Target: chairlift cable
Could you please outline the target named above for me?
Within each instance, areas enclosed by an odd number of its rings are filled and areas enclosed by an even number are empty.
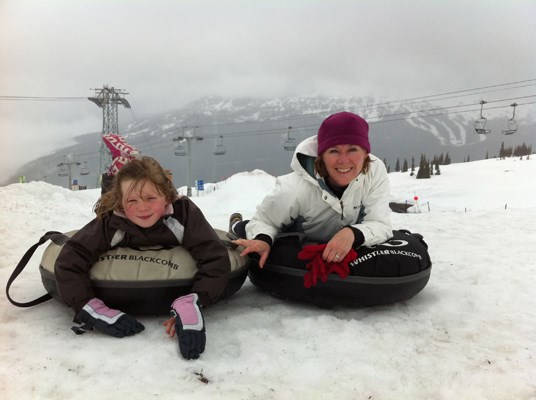
[[[409,98],[397,101],[391,101],[382,103],[378,103],[378,105],[382,105],[394,103],[399,102],[407,102],[415,100],[425,99],[442,96],[447,95],[462,93],[470,92],[472,91],[500,87],[517,84],[521,83],[532,82],[536,81],[536,79],[528,79],[530,80],[525,80],[514,82],[499,84],[480,87],[476,88],[460,90],[448,92],[441,93],[432,95],[421,96],[417,97]],[[535,84],[525,85],[526,86],[531,86]],[[511,89],[510,87],[506,89]]]
[[[479,108],[475,108],[462,111],[458,110],[433,114],[390,119],[384,119],[377,121],[369,121],[370,125],[374,124],[387,123],[399,121],[418,119],[435,117],[447,115],[455,113],[460,114],[478,111],[481,109]],[[154,146],[153,149],[157,149],[169,148],[169,139],[165,138],[160,141],[159,139],[157,146]],[[86,157],[87,161],[100,158],[98,156],[98,152],[85,152],[87,153],[73,154],[74,159],[78,156],[96,154],[96,157]],[[536,100],[531,102],[516,103],[516,107],[536,104]],[[227,137],[232,137],[247,136],[249,133],[241,133],[237,134],[224,135]],[[282,130],[276,131],[271,131],[267,130],[264,134],[268,135],[275,134],[282,134]],[[505,108],[499,105],[486,108],[489,110]],[[57,159],[54,159],[47,162],[45,166],[53,163],[57,163]],[[29,173],[37,173],[35,169],[29,171]],[[42,169],[41,165],[38,169]],[[304,125],[299,128],[304,128]],[[313,125],[309,126],[313,128]]]
[[[8,96],[0,95],[0,100],[15,101],[71,101],[75,100],[78,101],[80,100],[87,101],[87,97],[79,97],[57,96]]]
[[[464,105],[459,105],[439,107],[416,111],[388,114],[368,118],[372,124],[433,117],[455,113],[464,113],[476,111],[475,109],[465,110],[459,110],[459,108],[468,107],[473,104],[466,104]],[[0,96],[0,100],[53,101],[87,100],[87,97],[47,96]],[[416,97],[398,101],[399,102],[409,101],[455,94],[464,93],[477,90],[502,87],[517,84],[536,81],[535,79],[492,85],[476,88],[442,93],[440,94]],[[260,135],[283,134],[282,129],[274,128],[272,129],[258,129],[253,131],[243,132],[229,132],[224,135],[227,137],[234,137]],[[148,139],[143,131],[139,130],[138,132],[144,140],[142,147],[148,146],[151,152],[155,155],[155,150],[169,146],[168,137],[157,141]],[[242,123],[244,124],[251,123],[262,124],[268,122],[284,121],[293,118],[304,118],[322,113],[314,113],[283,117],[276,120],[258,121],[248,121]],[[528,95],[519,97],[494,100],[489,101],[486,103],[495,103],[536,97],[536,95]],[[303,131],[309,129],[313,129],[317,127],[316,123],[315,125],[303,125],[296,128]],[[422,115],[438,110],[447,110],[453,108],[457,111],[428,114]],[[389,118],[396,116],[409,114],[418,113],[419,115],[402,118]],[[136,125],[141,125],[137,120],[132,110],[129,109]],[[534,104],[535,102],[517,103],[516,106],[521,106]],[[227,124],[208,125],[205,127],[223,126],[237,123],[225,123]],[[505,106],[486,107],[488,110],[502,108]],[[88,152],[77,155],[88,155],[96,154],[96,152]],[[220,134],[215,135],[203,135],[208,138],[220,136]],[[513,87],[515,88],[532,86],[532,84]],[[386,102],[384,103],[377,103],[376,106],[386,104],[394,102]],[[167,132],[176,132],[176,129],[171,129]],[[476,95],[472,93],[463,96],[472,95]],[[373,121],[380,118],[382,120]],[[158,146],[161,142],[162,146]]]

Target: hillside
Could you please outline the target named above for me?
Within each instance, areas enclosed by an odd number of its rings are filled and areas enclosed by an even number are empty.
[[[179,356],[176,340],[166,337],[160,324],[167,316],[139,317],[146,329],[142,334],[119,340],[91,331],[80,337],[71,333],[72,311],[54,301],[24,310],[10,305],[4,295],[0,299],[0,395],[5,399],[71,398],[84,399],[119,397],[177,399],[252,399],[322,398],[355,399],[392,399],[531,400],[535,396],[536,301],[533,293],[536,268],[530,244],[536,241],[534,198],[536,194],[536,158],[528,159],[489,160],[445,166],[440,176],[419,181],[399,172],[390,174],[393,199],[411,199],[418,194],[420,213],[392,214],[393,227],[421,233],[428,244],[433,264],[431,278],[424,290],[411,299],[394,305],[362,309],[340,308],[329,310],[281,301],[255,289],[248,280],[233,297],[203,311],[207,328],[207,349],[198,361],[185,361]],[[76,230],[92,217],[92,206],[100,194],[98,190],[70,191],[41,181],[0,187],[0,231],[4,239],[0,244],[0,278],[4,283],[25,251],[47,230]],[[209,185],[209,190],[193,198],[214,227],[226,229],[229,214],[238,210],[251,217],[257,203],[273,187],[274,178],[261,170],[237,173],[226,180]],[[43,245],[10,291],[18,301],[30,300],[44,293],[37,268]]]
[[[509,137],[500,134],[507,120],[508,107],[497,111],[495,118],[490,118],[487,126],[493,130],[490,135],[476,135],[473,125],[478,111],[461,107],[458,112],[448,109],[437,109],[437,104],[424,102],[406,104],[368,97],[364,98],[296,97],[269,99],[230,99],[207,97],[192,103],[182,109],[123,123],[122,134],[143,153],[157,158],[173,172],[176,184],[181,185],[186,183],[187,158],[174,155],[177,144],[173,139],[185,135],[194,135],[205,140],[192,143],[191,180],[219,181],[242,170],[262,169],[274,175],[288,173],[292,151],[285,151],[284,144],[288,137],[298,142],[316,133],[321,121],[328,115],[339,110],[349,110],[366,116],[370,123],[370,138],[373,153],[383,159],[393,171],[397,159],[410,161],[413,156],[417,161],[422,153],[430,157],[448,152],[454,163],[461,162],[468,157],[472,160],[484,159],[487,152],[491,157],[498,154],[502,141],[508,148],[524,144],[536,146],[536,118],[526,110],[519,116],[519,131]],[[5,183],[18,182],[18,175],[25,175],[27,181],[42,180],[66,187],[68,178],[58,176],[58,163],[73,163],[71,177],[90,188],[97,187],[100,157],[100,134],[92,133],[78,136],[76,144],[59,149],[52,154],[37,159],[27,164]],[[88,167],[89,175],[81,175],[77,161]],[[214,151],[217,146],[225,148],[225,154],[215,156]],[[421,110],[435,110],[431,116]]]

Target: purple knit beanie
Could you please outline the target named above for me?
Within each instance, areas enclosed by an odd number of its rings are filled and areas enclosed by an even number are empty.
[[[364,149],[367,153],[370,153],[370,145],[368,137],[368,124],[364,119],[357,115],[349,112],[339,112],[328,117],[323,121],[319,128],[317,137],[318,141],[318,149],[317,154],[319,155],[329,148],[337,145],[350,144],[357,145]]]

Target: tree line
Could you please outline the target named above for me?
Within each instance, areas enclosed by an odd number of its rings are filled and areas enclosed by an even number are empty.
[[[448,165],[452,162],[448,151],[445,155],[442,152],[439,156],[434,155],[431,161],[425,154],[421,154],[418,171],[416,175],[416,179],[422,179],[431,178],[431,176],[441,174],[440,165]],[[522,145],[511,147],[505,147],[504,141],[502,142],[498,157],[500,159],[504,159],[507,157],[519,157],[523,160],[523,157],[529,158],[532,153],[532,145],[527,146],[524,142]],[[410,172],[411,177],[415,175],[415,157],[411,157],[411,167],[409,167],[407,158],[403,160],[402,167],[400,164],[400,159],[397,158],[395,166],[395,172]],[[387,172],[390,173],[390,167],[384,158],[384,163],[387,167]],[[464,162],[469,162],[471,157],[467,156],[467,158],[464,158]],[[489,155],[487,151],[486,154],[485,159],[489,159]]]
[[[526,156],[528,159],[532,153],[532,145],[527,146],[524,142],[521,146],[511,147],[506,147],[503,141],[499,153],[499,158],[504,159],[507,157],[522,157]]]

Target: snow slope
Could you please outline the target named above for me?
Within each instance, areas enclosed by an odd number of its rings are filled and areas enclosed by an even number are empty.
[[[235,295],[206,310],[207,349],[198,361],[185,361],[179,355],[176,339],[167,338],[160,324],[167,316],[139,317],[147,329],[141,334],[121,340],[93,332],[78,337],[71,332],[72,311],[53,300],[27,310],[11,306],[3,293],[0,297],[0,398],[5,399],[280,399],[536,399],[536,264],[532,248],[535,242],[536,160],[485,160],[441,167],[441,175],[422,181],[401,173],[390,173],[393,200],[410,201],[418,195],[420,213],[392,214],[393,225],[423,234],[429,246],[433,264],[431,279],[423,291],[411,300],[392,305],[362,309],[341,308],[329,310],[281,301],[259,291],[247,281]],[[40,181],[0,187],[0,255],[0,279],[4,284],[22,255],[46,230],[75,230],[92,218],[92,207],[99,195],[99,190],[72,192]],[[237,210],[250,217],[261,198],[272,188],[275,178],[257,170],[239,174],[210,186],[204,194],[194,198],[214,227],[226,229],[229,214]],[[42,251],[41,247],[10,291],[18,301],[31,300],[44,292],[37,268]]]

